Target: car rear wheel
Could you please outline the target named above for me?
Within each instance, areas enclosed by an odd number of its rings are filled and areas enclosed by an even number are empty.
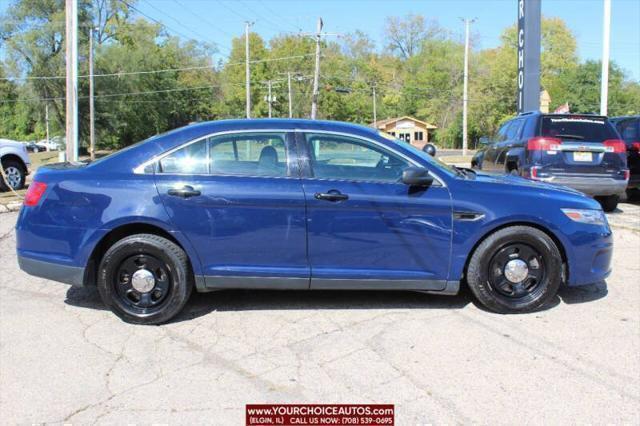
[[[607,196],[595,197],[597,201],[601,204],[602,208],[605,212],[611,212],[615,211],[619,202],[619,196],[617,195],[609,195],[611,196]]]
[[[117,315],[126,322],[141,324],[158,324],[168,321],[181,311],[190,296],[193,285],[193,276],[186,254],[179,246],[165,238],[150,234],[137,234],[125,238],[112,245],[103,256],[98,273],[98,289],[104,303]]]
[[[497,231],[486,238],[477,248],[471,257],[467,271],[467,282],[473,294],[485,308],[498,313],[520,313],[536,311],[550,302],[556,295],[562,280],[562,259],[558,248],[554,242],[546,233],[528,226],[511,226]]]
[[[6,181],[0,178],[0,189],[6,191],[10,188],[14,190],[18,190],[24,187],[26,177],[26,173],[23,166],[19,162],[11,160],[1,161],[4,169],[4,174],[6,177]],[[9,187],[7,187],[8,183]]]

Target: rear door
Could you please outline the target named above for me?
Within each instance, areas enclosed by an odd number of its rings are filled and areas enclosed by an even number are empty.
[[[444,290],[446,285],[450,256],[452,225],[451,201],[448,189],[437,181],[429,188],[418,188],[407,186],[400,181],[403,169],[413,164],[407,159],[372,140],[346,135],[326,133],[299,134],[299,149],[305,159],[303,163],[303,185],[307,201],[308,221],[308,254],[312,271],[311,288],[343,289],[349,288]]]
[[[626,161],[624,153],[614,152],[608,144],[620,137],[606,117],[585,115],[548,115],[541,118],[540,136],[559,140],[560,144],[554,147],[554,149],[542,152],[541,163],[546,171],[556,176],[569,175],[582,175],[614,177],[618,175],[625,166]]]
[[[292,145],[293,134],[282,131],[256,131],[214,135],[191,143],[163,157],[157,164],[155,175],[159,196],[175,226],[192,242],[200,258],[205,282],[208,288],[242,287],[253,288],[308,288],[310,272],[306,255],[305,200]]]

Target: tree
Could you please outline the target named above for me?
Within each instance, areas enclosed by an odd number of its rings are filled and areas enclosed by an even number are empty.
[[[391,52],[397,54],[403,59],[408,59],[414,56],[419,50],[423,41],[443,36],[445,32],[439,25],[436,20],[425,21],[424,17],[421,15],[408,14],[404,19],[397,17],[391,17],[387,18],[384,31],[387,42],[387,49]]]

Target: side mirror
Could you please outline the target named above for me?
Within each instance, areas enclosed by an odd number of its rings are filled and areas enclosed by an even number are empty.
[[[486,136],[484,136],[479,138],[479,144],[482,145],[488,145],[490,142],[489,138]]]
[[[407,185],[414,186],[430,186],[433,182],[433,177],[429,173],[427,169],[418,167],[409,167],[403,171],[402,178],[402,182]]]
[[[432,156],[435,156],[436,154],[436,149],[435,145],[428,143],[427,144],[426,143],[422,149],[423,151],[424,152]]]

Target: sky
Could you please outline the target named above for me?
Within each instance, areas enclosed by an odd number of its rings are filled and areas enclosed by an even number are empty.
[[[500,35],[506,27],[516,22],[517,0],[156,0],[138,0],[136,6],[144,13],[165,24],[173,32],[218,45],[221,56],[229,53],[232,37],[242,35],[245,21],[255,22],[252,30],[257,32],[267,40],[282,32],[315,31],[316,21],[320,15],[323,19],[325,32],[343,34],[361,30],[368,34],[376,43],[377,48],[382,49],[383,28],[386,16],[403,16],[410,13],[422,15],[429,19],[435,19],[444,27],[462,39],[464,29],[460,17],[477,18],[471,27],[476,49],[496,47],[500,42]],[[581,59],[600,59],[602,51],[603,0],[542,0],[542,12],[544,16],[562,18],[577,38],[578,53]],[[611,29],[611,59],[621,66],[630,78],[640,81],[640,0],[612,0]],[[12,0],[0,0],[0,13],[10,4]]]

